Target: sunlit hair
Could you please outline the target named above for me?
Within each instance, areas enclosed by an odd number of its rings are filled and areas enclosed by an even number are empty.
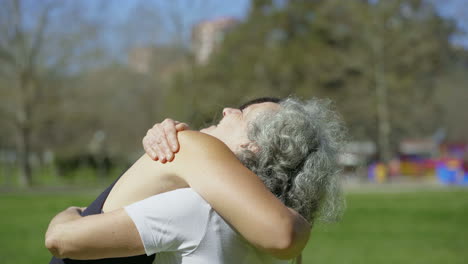
[[[287,206],[293,208],[312,223],[317,219],[327,221],[339,219],[344,208],[344,201],[340,186],[340,167],[337,162],[337,157],[343,144],[345,130],[340,117],[331,107],[331,101],[316,99],[304,101],[293,98],[288,98],[281,101],[279,110],[261,115],[249,124],[248,136],[250,140],[256,143],[260,150],[256,153],[246,150],[237,154],[242,163],[258,175],[269,189]]]

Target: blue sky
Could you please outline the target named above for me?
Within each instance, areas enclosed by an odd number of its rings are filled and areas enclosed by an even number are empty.
[[[460,31],[464,32],[464,34],[460,34],[453,37],[453,42],[468,48],[468,0],[459,0],[441,1],[433,0],[438,10],[441,15],[449,18],[454,19]]]
[[[247,14],[251,0],[205,0],[210,5],[206,9],[200,8],[193,10],[186,8],[181,12],[187,12],[184,16],[185,22],[189,25],[193,24],[201,20],[226,16],[230,16],[242,19]],[[429,0],[436,4],[436,6],[441,15],[454,19],[459,28],[463,31],[468,32],[468,9],[467,0],[446,0],[442,1],[436,0]],[[140,2],[146,0],[130,0],[110,1],[102,0],[102,2],[93,0],[87,0],[90,4],[91,9],[95,8],[96,3],[106,4],[105,10],[112,18],[112,22],[117,24],[125,22]],[[164,12],[166,9],[170,10],[170,5],[176,3],[180,3],[184,6],[191,1],[203,4],[203,0],[155,0],[152,1],[159,10]],[[454,43],[468,47],[468,35],[459,34],[453,37]],[[97,10],[89,10],[92,12]]]
[[[239,18],[243,18],[246,14],[248,10],[250,4],[250,0],[238,0],[228,1],[220,0],[214,1],[212,0],[210,1],[212,12],[207,13],[206,19],[217,17],[226,16],[231,16]],[[113,13],[118,20],[125,20],[128,16],[133,8],[137,6],[141,0],[124,0],[120,1],[114,1],[108,2],[108,7],[111,13]],[[157,0],[153,2],[163,7],[166,5],[164,0]],[[187,2],[185,1],[179,1],[177,2]],[[92,1],[94,0],[87,0]]]
[[[431,0],[435,4],[441,15],[454,19],[458,27],[463,31],[468,32],[468,4],[466,0],[455,0],[445,1]],[[232,1],[224,0],[212,0],[211,3],[214,7],[209,11],[204,14],[206,20],[207,19],[225,16],[230,16],[240,18],[244,18],[250,6],[250,0],[236,0]],[[125,0],[123,1],[113,1],[109,7],[111,8],[110,12],[115,15],[115,19],[125,19],[134,6],[139,2],[135,0]],[[460,36],[454,36],[454,42],[468,47],[468,36],[458,35]],[[165,0],[157,0],[154,2],[164,3]],[[186,12],[190,12],[192,10],[186,10]],[[178,1],[182,3],[185,1]],[[163,8],[164,4],[161,5]]]
[[[105,18],[104,22],[110,26],[111,30],[106,32],[104,38],[114,54],[119,54],[130,43],[134,46],[144,46],[150,43],[165,42],[165,39],[171,35],[157,32],[158,23],[156,18],[150,19],[151,23],[142,22],[145,18],[143,13],[147,13],[151,14],[152,10],[148,7],[153,7],[157,13],[167,16],[171,9],[178,8],[177,4],[180,4],[179,14],[185,26],[183,34],[186,42],[189,42],[191,27],[196,23],[202,20],[210,19],[227,16],[242,19],[247,14],[250,4],[250,0],[235,0],[231,1],[217,0],[156,0],[150,1],[140,0],[102,1],[90,0],[82,0],[87,2],[88,7],[87,15],[91,17],[98,17]],[[131,26],[131,19],[140,18],[139,24],[144,27],[136,28]],[[118,31],[128,25],[131,29],[124,32]],[[174,32],[174,30],[165,25],[166,32]],[[141,3],[144,3],[145,9],[141,11]],[[199,3],[191,8],[190,3]],[[128,39],[121,39],[122,36]],[[205,6],[201,4],[209,3]]]

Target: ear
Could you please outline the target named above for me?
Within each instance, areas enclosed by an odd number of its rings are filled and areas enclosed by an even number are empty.
[[[246,149],[254,153],[257,153],[260,149],[258,145],[254,142],[249,142],[242,144],[239,146],[243,149]]]

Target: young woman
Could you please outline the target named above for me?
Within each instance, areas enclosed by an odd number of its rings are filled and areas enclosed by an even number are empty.
[[[46,245],[53,254],[59,257],[69,257],[77,259],[91,259],[137,255],[144,253],[149,239],[144,240],[145,233],[141,233],[143,223],[155,217],[150,215],[138,216],[143,211],[151,209],[152,201],[161,212],[172,213],[163,203],[170,201],[171,194],[149,198],[154,200],[128,205],[153,195],[171,190],[189,186],[199,194],[225,220],[230,224],[246,239],[258,248],[278,258],[289,259],[298,255],[307,242],[310,227],[305,218],[312,223],[320,211],[331,216],[339,207],[340,196],[337,190],[337,171],[336,158],[342,127],[336,115],[328,109],[326,104],[318,100],[303,102],[292,99],[287,99],[278,104],[270,101],[251,104],[242,109],[225,109],[219,124],[197,132],[191,131],[179,133],[180,149],[173,161],[165,164],[157,164],[145,155],[139,159],[119,180],[113,188],[103,207],[104,214],[81,217],[77,208],[65,210],[53,219],[46,235]],[[193,257],[205,257],[196,255],[199,245],[193,246],[189,249],[182,247],[170,248],[171,256],[169,263],[192,263]],[[215,256],[207,256],[225,262],[231,248],[220,247]],[[155,252],[163,252],[169,244],[177,242],[183,245],[185,241],[179,241],[175,235],[173,241],[169,241]],[[237,233],[231,232],[229,236],[217,242],[231,242]],[[198,200],[189,194],[188,203]],[[269,259],[264,263],[272,263],[274,259]],[[165,230],[160,230],[159,235],[163,236]],[[224,229],[229,229],[230,225],[224,225]],[[205,250],[204,255],[213,253]],[[285,205],[297,210],[290,210]],[[169,220],[176,219],[170,215]]]

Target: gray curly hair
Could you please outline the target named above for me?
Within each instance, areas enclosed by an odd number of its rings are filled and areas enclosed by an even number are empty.
[[[345,131],[343,124],[339,115],[332,109],[330,100],[312,99],[305,102],[295,98],[287,98],[280,102],[280,109],[274,113],[266,113],[261,115],[249,124],[248,137],[259,146],[259,151],[255,153],[248,150],[243,151],[236,154],[243,164],[259,176],[272,193],[276,195],[285,205],[294,209],[312,223],[316,220],[334,221],[340,218],[345,206],[340,183],[340,167],[337,162],[337,156],[343,144]]]

